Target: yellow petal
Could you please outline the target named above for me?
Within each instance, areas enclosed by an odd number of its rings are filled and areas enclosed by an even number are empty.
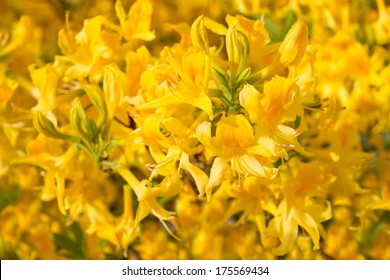
[[[153,170],[150,177],[154,177],[158,175],[169,176],[167,175],[172,174],[172,171],[176,170],[176,164],[179,159],[182,152],[177,146],[173,146],[169,147],[168,151],[163,161],[158,163]]]
[[[208,51],[209,49],[209,43],[207,33],[204,24],[204,15],[201,15],[194,21],[191,27],[191,38],[193,46],[194,46],[200,49]]]
[[[261,115],[261,111],[262,106],[260,100],[261,102],[261,97],[260,93],[256,90],[256,88],[249,84],[245,84],[243,89],[241,90],[239,94],[239,98],[241,106],[243,106],[249,114],[250,122],[255,123],[259,122]]]
[[[104,68],[103,87],[105,100],[109,119],[113,118],[118,107],[121,103],[123,99],[125,88],[126,78],[124,73],[120,70],[116,64],[113,63],[108,65]]]
[[[298,225],[294,218],[295,212],[294,208],[288,208],[287,203],[284,199],[279,206],[280,216],[275,217],[270,223],[270,228],[274,228],[279,237],[281,244],[276,248],[273,251],[274,254],[280,256],[287,254],[293,247],[295,243],[296,239],[298,235]]]
[[[309,213],[305,213],[298,210],[296,213],[295,219],[300,226],[305,229],[305,230],[310,236],[314,244],[313,250],[318,250],[319,248],[319,243],[320,237],[316,222]]]
[[[216,157],[214,160],[210,173],[210,178],[208,183],[206,187],[206,191],[207,199],[210,200],[213,187],[214,187],[220,184],[224,177],[227,170],[229,169],[228,160],[229,159],[225,158]]]
[[[63,174],[63,172],[59,171],[55,173],[55,180],[57,187],[57,199],[58,207],[61,213],[61,214],[65,215],[66,213],[64,203],[65,184],[65,178]]]
[[[204,145],[206,149],[210,150],[210,151],[214,156],[219,154],[219,150],[214,140],[211,136],[211,123],[206,121],[197,126],[196,131],[196,135],[198,140]]]
[[[240,173],[244,175],[249,174],[255,176],[266,177],[264,178],[272,179],[276,177],[277,173],[277,168],[270,168],[264,167],[257,161],[255,157],[250,155],[245,154],[237,158],[238,168],[240,171]]]
[[[191,163],[190,163],[189,159],[189,155],[185,153],[182,153],[180,160],[180,167],[189,172],[193,178],[197,187],[200,196],[203,196],[205,193],[205,189],[208,182],[208,178],[204,171],[199,168]]]
[[[151,21],[153,10],[152,3],[148,0],[137,0],[131,7],[127,16],[123,7],[122,0],[118,0],[115,5],[115,10],[119,19],[123,34],[126,40],[139,39],[147,41],[152,41],[155,37],[154,32],[150,30]]]
[[[12,38],[8,44],[3,48],[2,49],[0,45],[0,59],[3,55],[4,56],[18,48],[21,47],[25,46],[26,44],[30,42],[33,32],[33,27],[31,19],[27,16],[22,16],[18,22],[17,22],[13,28],[12,34]]]
[[[279,49],[279,53],[281,54],[280,61],[283,64],[287,66],[290,65],[294,65],[298,63],[301,59],[306,51],[306,47],[308,43],[308,29],[305,23],[300,19],[291,27],[291,28],[287,34],[282,44]]]
[[[282,144],[287,146],[305,156],[308,157],[312,156],[312,153],[310,153],[304,150],[304,149],[299,143],[297,138],[298,134],[293,128],[283,125],[278,125],[275,131],[277,140]]]
[[[246,147],[250,145],[254,142],[254,138],[252,125],[249,122],[243,115],[231,115],[227,116],[222,116],[221,120],[218,122],[216,130],[216,141],[223,146],[228,147],[232,149]]]
[[[261,102],[265,110],[263,114],[269,118],[272,122],[276,122],[295,121],[296,115],[300,112],[297,108],[300,108],[299,99],[299,89],[294,80],[278,76],[274,76],[270,81],[265,83],[264,88],[264,97]]]
[[[202,110],[208,114],[210,119],[213,119],[213,116],[212,103],[209,97],[205,94],[200,94],[200,95],[192,100],[188,100],[186,103],[192,104],[194,106]]]
[[[170,95],[165,95],[156,99],[155,99],[150,102],[142,104],[137,105],[136,108],[139,110],[144,110],[157,108],[170,106],[179,104],[183,103],[183,99],[180,98],[172,94],[168,94]]]
[[[59,80],[59,75],[52,66],[49,64],[41,68],[37,69],[36,70],[34,65],[30,66],[29,68],[33,84],[36,86],[39,92],[39,96],[40,98],[36,107],[37,109],[47,111],[53,109],[55,104],[56,98],[57,85]]]

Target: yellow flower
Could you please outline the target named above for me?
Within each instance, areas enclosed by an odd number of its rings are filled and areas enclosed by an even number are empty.
[[[152,63],[154,59],[148,50],[145,46],[140,46],[136,51],[132,52],[128,52],[126,55],[126,78],[128,87],[126,89],[128,92],[128,96],[132,97],[136,96],[140,87],[140,79],[143,72],[147,70],[149,64],[153,64]]]
[[[248,42],[242,41],[247,44],[245,46],[247,54],[250,58],[247,62],[251,67],[253,72],[260,70],[262,64],[268,65],[268,61],[264,57],[269,56],[270,52],[266,49],[273,45],[268,45],[270,39],[267,31],[264,24],[261,20],[252,20],[240,15],[233,16],[227,15],[226,17],[226,21],[228,24],[230,30],[233,26],[239,32],[243,34],[245,39]]]
[[[285,122],[294,121],[297,117],[302,115],[303,108],[300,102],[300,97],[299,90],[294,80],[277,76],[270,81],[265,83],[264,88],[264,94],[260,94],[252,85],[245,85],[240,94],[240,103],[248,112],[250,121],[256,124],[255,129],[255,133],[258,138],[259,144],[263,145],[271,156],[277,157],[286,156],[288,151],[292,149],[306,156],[310,156],[310,153],[306,152],[296,139],[300,132],[284,124]]]
[[[225,35],[227,32],[227,28],[224,26],[203,15],[201,15],[194,21],[191,27],[191,38],[193,46],[197,48],[206,52],[206,54],[210,55],[210,46],[208,37],[207,33],[207,29],[219,35]]]
[[[131,7],[127,15],[123,7],[122,0],[117,0],[115,6],[115,10],[119,19],[122,30],[122,34],[126,40],[130,41],[134,39],[139,39],[147,41],[152,41],[155,37],[154,32],[150,31],[151,20],[153,9],[152,3],[148,0],[137,0]]]
[[[51,121],[56,122],[55,116],[51,111],[59,105],[56,98],[57,96],[57,87],[60,76],[58,72],[54,68],[52,65],[49,64],[36,70],[34,64],[29,68],[31,76],[32,81],[35,87],[33,93],[38,101],[38,104],[32,109],[34,110],[41,111],[48,115]]]
[[[233,224],[240,225],[246,222],[254,222],[258,229],[258,231],[261,237],[261,243],[264,248],[274,247],[277,238],[268,237],[265,233],[266,229],[266,212],[274,216],[277,215],[278,210],[274,199],[279,195],[276,188],[280,188],[276,184],[274,185],[263,178],[251,176],[241,180],[238,188],[236,183],[232,183],[226,181],[222,183],[221,188],[225,195],[229,197],[229,204],[225,216],[225,220],[229,221],[235,215],[240,214],[241,216],[238,221]]]
[[[249,44],[248,40],[244,34],[237,30],[237,26],[233,25],[228,28],[226,36],[226,48],[228,57],[230,73],[231,73],[231,79],[234,80],[236,79],[236,75],[239,75],[243,70],[249,54]]]
[[[24,47],[25,45],[26,44],[30,42],[32,35],[32,30],[33,28],[31,19],[27,16],[22,16],[18,22],[17,22],[13,28],[12,37],[12,39],[2,48],[1,43],[0,46],[0,58],[10,53],[20,47]]]
[[[207,95],[209,79],[209,73],[210,69],[208,56],[201,50],[194,48],[188,49],[184,54],[174,53],[172,49],[166,47],[162,53],[163,57],[167,62],[167,66],[163,65],[164,71],[158,69],[152,72],[145,72],[141,80],[141,84],[145,83],[149,89],[153,83],[165,85],[168,92],[162,96],[147,103],[138,105],[136,108],[140,110],[178,105],[183,103],[190,104],[204,111],[212,118],[213,114],[212,109],[212,104],[210,99]],[[155,81],[143,80],[151,74],[153,74]],[[164,79],[161,78],[165,73],[168,77]],[[169,85],[164,84],[168,81]]]
[[[298,226],[301,226],[309,235],[314,244],[313,249],[318,251],[319,247],[320,236],[325,237],[325,231],[321,223],[332,218],[332,210],[330,201],[326,201],[326,191],[334,177],[328,174],[324,173],[324,169],[316,162],[312,162],[307,164],[299,162],[296,157],[288,162],[291,169],[289,169],[285,166],[279,167],[283,186],[284,198],[278,208],[278,213],[270,222],[266,234],[273,236],[277,236],[280,240],[280,245],[273,250],[275,255],[285,255],[292,249],[298,236]]]
[[[70,30],[60,32],[59,40],[64,56],[57,56],[55,66],[65,71],[65,76],[67,80],[75,79],[80,80],[88,76],[91,81],[98,82],[101,78],[103,74],[103,68],[112,61],[119,53],[121,38],[119,34],[106,28],[107,20],[104,16],[97,16],[93,18],[85,20],[84,23],[83,29],[72,38],[72,34]]]
[[[19,159],[15,163],[36,165],[47,171],[42,192],[42,200],[48,201],[54,198],[57,198],[58,207],[62,215],[65,215],[67,210],[65,206],[65,181],[67,176],[70,176],[65,171],[70,161],[74,159],[77,153],[76,147],[72,146],[64,151],[58,144],[58,140],[49,139],[45,137],[40,137],[32,141],[30,141],[27,147],[27,156]]]
[[[378,14],[378,18],[375,22],[373,27],[374,31],[375,38],[379,45],[380,44],[385,44],[389,42],[390,40],[390,18],[389,7],[385,7],[385,1],[383,0],[377,0]]]
[[[142,220],[146,218],[149,214],[153,214],[155,216],[165,225],[164,221],[170,221],[172,224],[174,221],[174,213],[169,211],[165,209],[157,202],[156,197],[158,196],[171,195],[175,195],[180,190],[180,186],[179,182],[169,182],[169,180],[166,180],[161,183],[160,187],[156,187],[156,189],[151,189],[147,187],[148,181],[144,180],[140,182],[132,173],[129,169],[119,166],[115,171],[125,180],[135,193],[139,203],[135,217],[134,224],[136,226],[138,226]]]
[[[211,169],[209,182],[206,187],[206,193],[209,200],[213,188],[221,183],[229,169],[238,173],[239,177],[246,177],[250,175],[264,177],[271,179],[275,177],[277,173],[277,169],[264,166],[258,157],[264,154],[264,148],[256,143],[252,126],[246,118],[242,115],[232,115],[228,116],[223,116],[216,126],[216,133],[214,138],[211,134],[211,123],[205,121],[197,127],[196,133],[198,139],[212,155],[216,157]]]

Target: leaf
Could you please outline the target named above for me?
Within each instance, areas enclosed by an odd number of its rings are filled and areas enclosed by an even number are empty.
[[[72,258],[82,259],[84,258],[83,253],[78,245],[67,236],[62,234],[54,234],[54,240],[57,246],[61,247],[60,248],[65,250],[64,255],[66,255]]]
[[[238,88],[245,82],[246,82],[249,77],[251,73],[251,68],[249,68],[251,67],[247,68],[240,73],[237,78],[237,83],[236,88]]]
[[[12,205],[16,203],[18,199],[20,193],[20,189],[17,185],[13,185],[11,189],[9,190],[5,188],[1,187],[0,190],[0,210],[4,207],[8,205]]]
[[[78,143],[80,142],[80,139],[73,136],[62,133],[59,131],[57,129],[54,125],[44,114],[39,111],[35,114],[34,115],[33,120],[33,124],[36,130],[41,133],[47,136],[52,138],[56,138],[65,140]]]
[[[86,259],[86,239],[78,223],[74,222],[66,229],[64,234],[54,234],[54,241],[59,248],[63,250],[62,255],[70,258],[77,259]]]
[[[84,236],[82,231],[79,225],[79,223],[75,222],[74,223],[73,222],[69,228],[74,237],[77,244],[81,247],[85,246],[85,236]]]
[[[222,73],[215,68],[214,67],[211,69],[213,74],[215,78],[223,84],[226,89],[229,89],[229,85],[228,81],[223,73]]]
[[[268,32],[272,42],[280,42],[284,40],[285,35],[283,31],[278,25],[276,22],[271,19],[267,17],[265,17],[265,28],[266,28]]]
[[[370,228],[367,231],[363,232],[359,238],[360,243],[367,248],[372,248],[373,245],[377,236],[381,230],[383,230],[384,226],[388,224],[390,221],[390,213],[389,211],[385,211],[382,215],[379,220],[371,224]]]
[[[291,9],[290,9],[287,14],[285,20],[284,30],[283,30],[284,35],[283,38],[286,35],[293,25],[298,19],[298,18],[295,12]]]

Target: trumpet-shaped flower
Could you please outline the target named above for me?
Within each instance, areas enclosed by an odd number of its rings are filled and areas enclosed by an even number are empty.
[[[277,169],[264,166],[261,161],[261,156],[265,155],[265,150],[263,146],[257,144],[252,127],[248,120],[242,115],[232,115],[228,116],[223,116],[216,126],[216,133],[214,137],[211,134],[212,126],[210,122],[204,122],[198,126],[196,131],[198,140],[202,143],[212,156],[216,156],[210,172],[210,178],[206,188],[206,193],[209,199],[214,187],[221,183],[229,169],[238,173],[238,176],[245,177],[250,175],[264,177],[271,179],[275,177],[277,173]]]
[[[168,74],[166,78],[162,81],[162,73],[154,72],[155,83],[160,84],[168,81],[169,85],[168,92],[164,95],[148,103],[138,105],[137,108],[141,110],[177,105],[185,103],[190,104],[206,112],[212,119],[212,104],[210,99],[207,95],[208,90],[209,74],[210,69],[208,56],[201,50],[195,48],[191,48],[183,54],[174,53],[172,49],[166,47],[163,52],[163,55],[168,64],[166,74]],[[152,81],[144,81],[152,85]],[[141,82],[142,84],[143,77],[141,77]],[[173,73],[175,76],[171,77]]]
[[[290,121],[295,121],[296,117],[302,114],[302,107],[300,103],[300,98],[299,89],[294,80],[277,76],[265,84],[264,89],[264,94],[260,94],[252,85],[246,85],[240,93],[240,104],[245,108],[249,115],[249,119],[256,124],[255,129],[255,133],[258,140],[268,151],[273,157],[286,156],[287,151],[293,149],[306,156],[311,155],[302,149],[304,148],[298,143],[297,139],[299,132],[293,128],[283,123]]]
[[[137,0],[131,7],[127,15],[124,10],[122,0],[118,0],[115,5],[115,9],[120,22],[122,34],[126,40],[130,41],[135,39],[139,39],[147,41],[152,41],[155,37],[154,32],[150,31],[151,20],[153,9],[152,3],[148,0]]]
[[[113,61],[114,57],[116,56],[120,46],[121,36],[115,32],[106,28],[107,20],[104,16],[98,16],[84,21],[83,29],[73,37],[73,35],[69,28],[60,31],[59,42],[64,56],[56,56],[56,68],[65,69],[65,75],[68,80],[75,79],[81,80],[79,79],[89,76],[92,81],[99,81],[103,74],[103,69],[105,65]]]
[[[273,236],[277,236],[280,240],[280,245],[273,251],[275,255],[284,255],[292,249],[298,236],[298,226],[300,226],[308,233],[314,244],[313,250],[319,250],[319,244],[320,236],[325,236],[325,231],[321,223],[332,218],[331,204],[325,197],[327,189],[335,177],[324,173],[322,168],[318,163],[314,162],[306,164],[300,162],[294,158],[289,163],[291,171],[285,166],[279,167],[285,199],[279,204],[278,213],[270,222],[266,234]]]

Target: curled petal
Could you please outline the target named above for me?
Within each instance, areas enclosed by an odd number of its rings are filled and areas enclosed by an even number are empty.
[[[272,168],[264,167],[257,161],[255,157],[250,155],[245,154],[237,158],[238,165],[238,169],[242,172],[239,173],[245,174],[249,174],[255,176],[265,177],[266,178],[271,179],[275,178],[278,172],[277,168]]]
[[[208,178],[206,174],[199,168],[191,163],[190,163],[189,159],[189,155],[185,153],[182,153],[180,160],[180,167],[189,172],[193,178],[195,182],[200,195],[202,196],[204,195],[206,186],[208,182]]]
[[[216,157],[213,163],[210,173],[210,178],[208,183],[206,187],[206,191],[207,199],[210,200],[213,187],[214,187],[220,184],[223,179],[224,176],[229,167],[228,163],[227,165],[228,159],[219,157]]]

